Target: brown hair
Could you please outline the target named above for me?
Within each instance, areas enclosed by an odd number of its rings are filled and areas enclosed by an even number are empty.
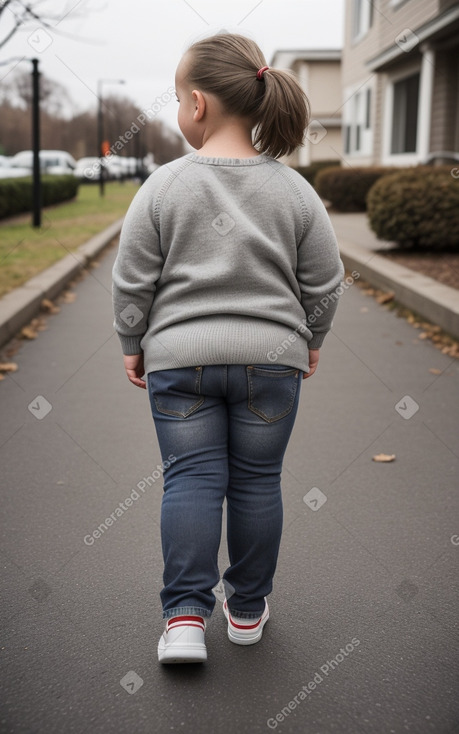
[[[254,144],[260,152],[276,158],[292,152],[302,144],[305,130],[309,122],[310,110],[308,98],[292,72],[271,68],[264,72],[260,80],[256,77],[258,70],[267,65],[263,53],[253,40],[237,34],[220,33],[195,43],[188,49],[189,67],[186,80],[200,90],[217,96],[228,114],[245,117],[252,121],[255,132]]]

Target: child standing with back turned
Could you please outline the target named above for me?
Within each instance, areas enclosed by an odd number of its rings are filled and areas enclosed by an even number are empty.
[[[160,663],[202,662],[207,659],[204,629],[217,601],[212,590],[219,581],[218,556],[221,534],[223,500],[227,499],[227,537],[230,566],[222,575],[226,596],[222,609],[228,621],[228,638],[237,645],[258,643],[269,614],[267,598],[272,589],[282,531],[283,513],[280,481],[283,459],[297,413],[302,378],[310,377],[317,369],[320,348],[336,311],[336,298],[329,299],[327,308],[320,303],[340,285],[344,270],[328,215],[317,194],[302,176],[276,159],[301,145],[309,116],[308,100],[292,73],[269,68],[256,42],[237,34],[221,33],[193,44],[181,59],[176,74],[176,92],[179,103],[178,122],[183,135],[196,151],[157,169],[137,192],[124,221],[113,276],[115,327],[121,342],[127,376],[134,385],[148,390],[158,440],[165,467],[161,519],[161,536],[164,564],[164,586],[160,594],[166,627],[157,647]]]

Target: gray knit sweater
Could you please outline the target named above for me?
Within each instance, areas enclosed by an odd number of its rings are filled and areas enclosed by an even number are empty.
[[[300,174],[269,156],[261,155],[246,159],[210,158],[191,153],[155,170],[136,194],[123,223],[118,254],[113,270],[114,323],[124,355],[144,353],[145,372],[188,366],[219,364],[259,364],[275,362],[308,371],[308,348],[319,348],[332,323],[344,270],[329,217],[318,195]]]

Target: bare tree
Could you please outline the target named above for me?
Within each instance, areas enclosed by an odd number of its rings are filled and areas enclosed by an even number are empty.
[[[184,138],[174,131],[157,118],[150,122],[145,131],[146,143],[146,149],[154,155],[155,162],[160,165],[168,162],[182,155],[186,152]]]
[[[132,100],[125,96],[106,95],[103,100],[104,134],[104,138],[109,141],[111,145],[124,136],[124,134],[132,126],[140,112],[138,108]],[[137,140],[137,135],[123,143],[127,155],[135,155]]]
[[[152,153],[157,164],[166,163],[186,153],[183,138],[158,119],[154,119],[144,124],[139,122],[142,112],[133,101],[126,97],[106,96],[103,101],[104,107],[104,139],[108,140],[113,152],[119,155],[142,158],[148,153]],[[76,158],[98,155],[97,134],[97,110],[93,109],[75,114],[71,117],[61,115],[56,101],[63,96],[62,86],[43,75],[41,85],[44,95],[42,103],[42,149],[52,149],[67,150]],[[29,106],[30,100],[30,79],[28,74],[20,74],[16,72],[7,87],[3,84],[3,99],[0,98],[0,154],[11,155],[30,147],[31,119]]]
[[[42,109],[51,115],[57,117],[63,117],[63,111],[74,106],[65,86],[54,80],[53,80],[42,73],[40,83],[40,100]],[[9,77],[9,81],[3,83],[2,95],[3,99],[8,101],[13,105],[20,101],[22,107],[29,108],[32,102],[32,81],[30,73],[16,70]]]
[[[80,6],[77,10],[75,3],[70,2],[65,5],[58,14],[54,13],[46,8],[46,0],[35,0],[27,2],[24,0],[0,0],[0,25],[4,28],[0,35],[0,50],[9,41],[20,28],[25,27],[33,23],[49,29],[56,33],[70,37],[75,37],[60,30],[57,26],[70,12],[74,15],[82,11]],[[81,5],[82,6],[86,0],[82,0]]]

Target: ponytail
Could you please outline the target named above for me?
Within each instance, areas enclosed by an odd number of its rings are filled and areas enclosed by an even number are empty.
[[[265,88],[259,111],[254,143],[261,151],[275,158],[292,152],[303,143],[304,132],[309,122],[310,113],[309,102],[306,95],[293,75],[286,71],[275,69],[269,69],[263,73],[262,80]]]
[[[275,158],[291,153],[302,144],[305,130],[309,122],[310,110],[308,99],[292,72],[269,68],[257,77],[257,72],[266,66],[266,60],[257,44],[252,40],[237,34],[222,33],[209,37],[192,45],[186,54],[190,61],[186,80],[203,92],[214,94],[220,101],[228,114],[248,118],[255,129],[254,145],[259,151]]]

